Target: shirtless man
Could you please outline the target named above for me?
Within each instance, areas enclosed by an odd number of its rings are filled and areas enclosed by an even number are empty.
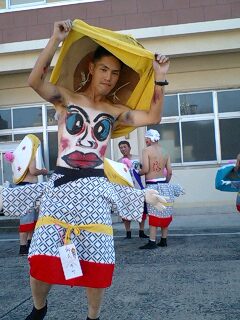
[[[170,157],[159,143],[160,135],[157,130],[149,129],[145,135],[145,141],[147,146],[142,153],[142,168],[140,172],[141,175],[145,174],[145,177],[147,188],[158,190],[159,194],[166,196],[172,204],[175,196],[179,196],[184,190],[178,185],[169,184],[172,175],[172,171]],[[167,241],[168,227],[172,220],[172,206],[167,206],[166,210],[158,210],[147,204],[147,208],[149,216],[150,239],[146,245],[140,247],[140,249],[154,249],[159,247],[167,247]],[[161,227],[161,241],[156,245],[157,227]],[[164,168],[167,172],[167,176],[164,175]]]
[[[128,162],[129,166],[130,172],[132,176],[134,187],[138,189],[143,189],[143,185],[142,185],[140,177],[137,173],[140,169],[141,165],[138,156],[131,154],[131,147],[129,142],[124,140],[118,143],[119,149],[123,156],[123,157],[118,160],[118,162],[123,162],[124,164],[124,161],[129,160]],[[139,224],[139,237],[142,238],[150,238],[144,232],[144,228],[146,217],[146,205],[144,205],[144,210],[142,218],[142,220]],[[131,239],[131,221],[124,219],[123,218],[124,227],[125,225],[126,235],[125,239]],[[140,180],[136,180],[136,178],[133,172],[134,169],[136,174],[138,175],[139,179]]]
[[[72,92],[62,87],[54,85],[46,80],[46,74],[59,44],[67,37],[73,25],[70,20],[55,22],[53,33],[46,47],[40,55],[29,77],[29,84],[41,97],[55,105],[58,118],[58,140],[59,148],[57,162],[57,168],[44,189],[38,223],[35,230],[29,255],[30,269],[30,280],[34,305],[32,312],[25,320],[40,320],[44,318],[47,312],[47,296],[52,284],[61,284],[86,287],[88,303],[88,319],[99,319],[100,309],[105,288],[111,285],[114,266],[114,253],[111,214],[112,208],[121,210],[128,198],[134,199],[132,207],[129,211],[125,206],[123,217],[140,221],[142,215],[143,201],[150,202],[161,208],[164,201],[155,191],[144,191],[126,187],[113,185],[105,178],[103,170],[103,160],[113,127],[117,125],[143,126],[160,121],[163,106],[164,90],[162,83],[166,81],[166,76],[169,66],[169,59],[162,55],[157,54],[153,65],[156,84],[153,98],[149,111],[134,111],[123,105],[110,103],[107,96],[116,85],[121,71],[121,63],[116,57],[101,47],[96,50],[93,60],[89,65],[91,80],[84,92],[78,93]],[[63,239],[65,244],[75,245],[83,275],[67,279],[64,275],[58,248],[63,245]],[[48,243],[47,248],[43,243]]]

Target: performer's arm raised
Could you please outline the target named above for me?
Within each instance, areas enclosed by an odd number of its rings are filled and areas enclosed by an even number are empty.
[[[62,100],[62,97],[58,87],[52,84],[46,80],[46,76],[52,60],[55,53],[59,45],[66,37],[72,28],[72,23],[70,19],[65,21],[61,21],[54,24],[54,30],[52,35],[47,45],[40,55],[30,75],[28,80],[28,84],[44,99],[54,104],[56,104]]]
[[[164,83],[167,84],[166,79],[166,75],[168,71],[170,62],[168,57],[163,55],[157,54],[155,56],[155,60],[153,63],[155,84],[154,93],[149,111],[131,110],[124,110],[117,119],[119,124],[124,125],[137,126],[135,127],[143,126],[151,124],[158,124],[161,120],[164,98]]]

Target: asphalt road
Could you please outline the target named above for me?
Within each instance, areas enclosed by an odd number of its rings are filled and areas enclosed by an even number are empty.
[[[139,250],[138,247],[146,242],[136,236],[130,240],[123,240],[124,234],[121,226],[115,231],[116,264],[115,273],[112,286],[106,292],[101,314],[101,320],[191,320],[240,320],[240,229],[238,224],[224,228],[211,229],[207,228],[197,228],[171,231],[168,242],[168,247],[149,251]],[[31,294],[29,285],[27,257],[18,257],[18,234],[14,232],[0,232],[0,320],[24,320],[32,307]],[[58,286],[52,288],[48,301],[49,310],[45,320],[63,320],[67,319],[76,320],[85,320],[87,312],[85,293],[84,288],[74,288]],[[136,235],[137,230],[133,230]]]

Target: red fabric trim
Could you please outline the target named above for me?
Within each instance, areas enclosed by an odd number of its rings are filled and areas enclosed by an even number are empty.
[[[73,286],[79,286],[97,288],[106,288],[111,286],[113,273],[114,269],[114,264],[97,263],[85,261],[80,261],[81,269],[82,267],[83,276],[68,280],[65,279],[60,258],[51,256],[43,255],[37,255],[29,258],[30,269],[30,273],[32,277],[38,280],[51,284],[59,284]]]
[[[237,210],[240,212],[240,205],[236,205]]]
[[[164,218],[157,217],[155,216],[149,215],[149,226],[152,226],[165,228],[169,226],[169,225],[172,221],[172,216]]]
[[[142,217],[142,221],[145,221],[147,218],[147,214],[145,213],[143,213]]]
[[[19,227],[19,232],[27,232],[34,231],[36,223],[37,222],[32,222],[34,223],[25,224],[21,224]]]

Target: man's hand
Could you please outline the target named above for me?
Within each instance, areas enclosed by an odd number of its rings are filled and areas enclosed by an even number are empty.
[[[166,75],[168,71],[170,63],[169,58],[164,55],[163,55],[156,53],[155,55],[155,59],[153,62],[153,66],[155,74],[155,80],[158,81],[162,81],[166,80]]]
[[[69,19],[64,21],[55,22],[54,25],[53,37],[59,41],[60,42],[64,40],[67,36],[71,30],[72,28],[72,21]]]
[[[153,206],[157,209],[161,211],[165,209],[167,208],[163,205],[166,203],[167,203],[166,197],[164,197],[160,196],[158,192],[155,190],[150,189],[146,189],[145,192],[145,201],[149,204]]]

